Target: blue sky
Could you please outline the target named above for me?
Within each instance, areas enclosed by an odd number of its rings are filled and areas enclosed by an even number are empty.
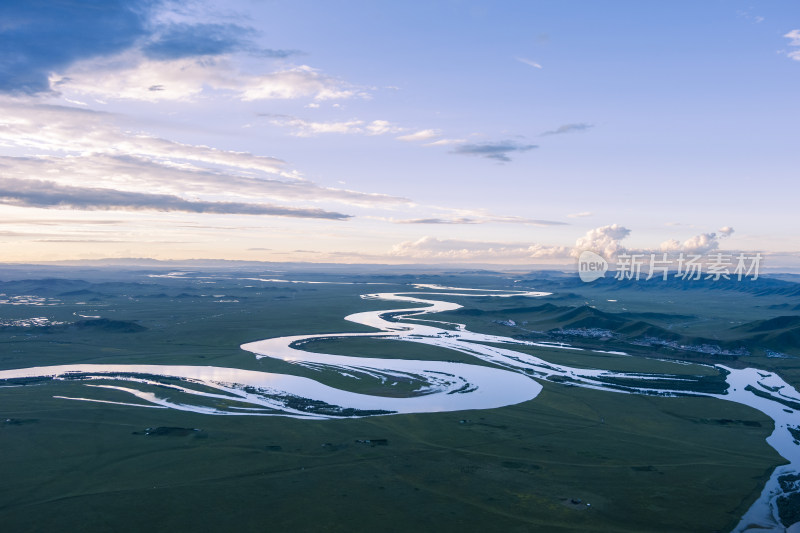
[[[800,253],[796,208],[800,63],[800,5],[796,2],[345,2],[4,2],[0,10],[0,230],[6,262],[114,257],[207,258],[318,262],[568,264],[578,249],[708,252],[716,250],[766,252],[773,267],[797,266]]]

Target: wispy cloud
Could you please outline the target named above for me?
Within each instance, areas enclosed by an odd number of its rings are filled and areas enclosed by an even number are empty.
[[[400,224],[439,224],[448,225],[471,224],[506,223],[541,226],[553,226],[568,225],[564,222],[535,219],[531,219],[522,217],[504,217],[488,216],[486,217],[457,217],[441,218],[437,217],[396,220],[394,222]]]
[[[75,219],[5,219],[0,221],[0,224],[6,225],[59,226],[63,226],[68,225],[72,226],[93,225],[116,225],[124,222],[120,220],[97,220]]]
[[[789,46],[792,46],[796,47],[800,46],[800,29],[794,29],[783,36],[790,39]],[[793,50],[786,53],[790,59],[800,61],[800,50]]]
[[[345,134],[362,133],[364,122],[360,120],[356,120],[333,122],[317,122],[304,120],[294,117],[289,118],[283,118],[273,119],[272,123],[277,125],[289,127],[294,129],[293,135],[303,137],[330,133]]]
[[[194,213],[263,215],[305,218],[320,218],[338,220],[343,220],[352,217],[344,214],[317,209],[294,208],[273,205],[236,202],[214,202],[189,200],[172,195],[144,193],[103,188],[95,188],[64,186],[49,181],[0,178],[0,202],[18,207],[59,208],[85,210],[141,210],[174,211]]]
[[[471,241],[448,239],[439,239],[428,235],[417,240],[404,241],[393,246],[388,253],[389,256],[418,260],[431,260],[445,262],[478,261],[495,262],[510,262],[529,261],[533,259],[565,260],[569,258],[569,248],[558,246],[548,246],[537,244],[497,242]]]
[[[227,197],[232,199],[245,197],[249,200],[269,202],[277,201],[302,203],[329,202],[354,206],[399,205],[409,202],[405,199],[379,194],[325,187],[306,180],[283,180],[258,176],[239,175],[235,173],[134,156],[94,154],[59,157],[32,157],[22,158],[0,157],[0,169],[4,176],[25,180],[28,176],[52,176],[52,180],[63,185],[76,185],[102,187],[114,186],[122,190],[147,190],[179,195],[190,194],[207,198]],[[107,176],[115,176],[111,182]]]
[[[20,179],[42,176],[62,186],[105,187],[182,196],[189,194],[204,200],[246,200],[265,203],[286,202],[306,204],[324,202],[363,206],[407,204],[408,200],[391,196],[321,186],[305,179],[277,158],[249,153],[222,150],[211,147],[179,143],[161,138],[129,133],[114,125],[115,116],[80,109],[49,106],[0,105],[3,124],[0,128],[0,143],[35,154],[21,157],[0,157],[0,171],[4,177]]]
[[[271,123],[293,129],[293,135],[303,137],[332,133],[339,134],[362,134],[375,136],[398,132],[403,129],[385,120],[374,120],[368,123],[362,120],[354,119],[348,121],[324,122],[308,121],[297,117],[282,115],[266,115],[272,118]]]
[[[518,57],[517,56],[517,61],[538,69],[542,69],[543,68],[541,64],[532,60],[526,58]]]
[[[507,140],[493,143],[477,144],[463,144],[454,148],[450,153],[461,155],[469,155],[483,157],[496,160],[502,162],[511,162],[510,153],[523,153],[538,148],[538,145],[527,145]]]
[[[115,116],[106,113],[63,106],[42,105],[0,104],[0,113],[5,120],[0,130],[0,140],[9,145],[28,149],[77,154],[137,154],[164,160],[187,161],[279,174],[285,177],[293,177],[290,173],[284,172],[285,162],[278,158],[239,151],[223,150],[207,146],[186,144],[143,134],[129,133],[114,125]]]
[[[364,127],[369,135],[381,135],[400,132],[403,128],[395,125],[385,120],[374,120]]]
[[[756,15],[753,14],[750,9],[745,10],[737,10],[737,16],[747,20],[751,21],[755,24],[759,24],[766,20],[764,16]]]
[[[593,215],[593,213],[591,212],[586,211],[586,212],[575,213],[566,215],[569,218],[577,218],[588,217]]]
[[[465,139],[453,139],[443,138],[445,139],[440,139],[429,143],[425,143],[425,146],[444,146],[456,144],[462,144],[468,141]]]
[[[414,219],[396,220],[395,223],[402,224],[475,224],[479,223],[477,220],[469,218],[453,218],[449,219],[441,218],[418,218]]]
[[[563,125],[553,130],[547,131],[541,134],[543,136],[563,134],[587,130],[595,126],[591,124],[583,123],[572,123]]]
[[[365,90],[329,76],[307,65],[288,67],[265,73],[250,73],[243,71],[233,59],[224,55],[210,60],[194,57],[159,60],[149,59],[137,51],[129,51],[119,55],[83,61],[73,64],[68,70],[49,76],[53,89],[67,93],[89,95],[106,99],[154,101],[192,101],[208,92],[215,92],[244,101],[308,99],[316,101],[334,100],[368,96]]]
[[[404,135],[397,137],[398,140],[409,142],[424,141],[434,139],[440,136],[440,132],[438,130],[430,129],[425,129],[410,134]]]

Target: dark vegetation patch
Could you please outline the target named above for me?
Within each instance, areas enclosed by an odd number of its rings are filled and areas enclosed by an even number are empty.
[[[352,408],[343,408],[339,406],[332,405],[320,400],[316,400],[293,395],[287,395],[278,397],[284,404],[288,408],[311,413],[316,414],[335,416],[346,418],[351,417],[359,417],[392,414],[392,411],[380,410],[368,410]],[[244,387],[246,391],[251,392],[253,391],[248,391],[248,387]]]
[[[631,469],[637,472],[657,472],[658,470],[657,468],[651,465],[648,465],[644,466],[631,466]]]
[[[795,473],[793,474],[787,474],[779,476],[778,480],[782,491],[789,492],[798,489],[798,481],[800,481],[800,474]]]
[[[371,447],[380,446],[388,446],[389,442],[387,438],[380,438],[376,439],[356,439],[354,443],[366,445]]]
[[[777,505],[780,517],[783,524],[790,525],[800,522],[800,492],[796,492],[786,496],[782,496],[777,499]]]
[[[686,376],[663,376],[679,378],[675,380],[652,378],[654,379],[645,378],[641,379],[635,378],[631,378],[600,376],[594,377],[595,380],[610,384],[626,387],[656,389],[668,391],[687,391],[717,394],[722,394],[726,392],[729,386],[726,381],[726,373],[722,373],[712,376],[702,376],[686,378]]]
[[[145,430],[138,432],[132,432],[136,435],[154,436],[175,437],[197,436],[203,430],[195,428],[174,427],[160,426],[161,427],[147,428]]]
[[[77,321],[73,325],[64,327],[73,327],[79,330],[89,330],[118,333],[135,333],[145,331],[147,328],[132,321],[114,320],[102,318],[100,319],[94,319]]]

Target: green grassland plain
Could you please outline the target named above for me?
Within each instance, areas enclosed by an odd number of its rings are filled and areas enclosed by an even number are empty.
[[[52,396],[86,396],[86,390],[79,382],[0,388],[0,521],[3,531],[338,531],[729,531],[760,492],[772,469],[783,461],[763,440],[772,432],[772,421],[753,409],[716,399],[647,397],[588,390],[548,382],[533,401],[493,410],[314,421],[278,417],[210,416],[187,412],[60,400]],[[238,347],[243,343],[281,335],[371,330],[342,319],[351,312],[412,306],[358,298],[362,293],[408,289],[405,281],[383,286],[347,285],[297,285],[217,279],[213,284],[182,280],[160,280],[140,285],[110,283],[94,294],[54,296],[60,304],[50,307],[0,306],[4,319],[46,315],[55,320],[76,321],[75,313],[137,323],[148,329],[135,333],[101,329],[51,328],[4,328],[0,333],[0,369],[75,363],[130,363],[212,365],[308,375],[335,386],[352,387],[352,380],[267,359],[258,360]],[[360,339],[312,342],[304,348],[353,355],[464,360],[467,356],[438,348],[397,341]],[[542,349],[540,357],[562,363],[625,370],[704,374],[708,368],[609,354]],[[143,435],[148,427],[198,428],[187,435]],[[126,401],[113,393],[92,391],[92,397]],[[355,441],[387,438],[388,445],[375,447]],[[482,299],[464,299],[464,305],[499,305]],[[502,301],[502,306],[531,305],[516,298]],[[360,384],[377,394],[377,383]],[[497,326],[475,323],[477,329]]]

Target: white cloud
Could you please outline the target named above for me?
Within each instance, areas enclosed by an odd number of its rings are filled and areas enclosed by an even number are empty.
[[[471,224],[505,223],[516,224],[531,225],[544,227],[551,226],[568,225],[563,222],[512,216],[497,216],[480,214],[472,216],[461,216],[433,217],[397,220],[392,220],[392,222],[400,224],[456,225]]]
[[[440,139],[429,143],[425,143],[425,146],[444,146],[456,144],[466,143],[468,141],[465,139],[448,139]]]
[[[721,235],[726,237],[729,236],[734,233],[734,229],[729,226],[725,226],[721,228],[718,231]]]
[[[800,46],[800,29],[794,29],[783,36],[790,39],[789,46]]]
[[[389,134],[397,134],[408,130],[387,120],[377,119],[369,122],[359,119],[344,121],[324,122],[310,121],[293,116],[281,115],[264,115],[272,117],[271,123],[278,125],[295,129],[292,135],[304,137],[327,133],[350,134],[361,134],[373,136],[379,136]],[[399,140],[409,142],[425,141],[438,138],[441,134],[438,130],[427,129],[396,137]],[[441,139],[425,144],[427,146],[437,146],[463,143],[467,141],[459,139]]]
[[[681,251],[696,254],[701,254],[716,249],[718,245],[715,233],[706,233],[694,236],[681,243],[675,239],[671,239],[662,243],[661,250],[667,252]]]
[[[397,137],[398,140],[410,142],[431,140],[441,135],[438,130],[430,129],[422,130],[409,134]]]
[[[800,46],[800,29],[794,29],[784,35],[786,38],[790,39],[789,46]],[[787,57],[796,61],[800,61],[800,50],[794,50],[786,53]]]
[[[347,121],[331,122],[323,122],[307,121],[296,117],[286,116],[275,116],[271,123],[282,126],[294,128],[293,135],[303,137],[313,136],[319,134],[335,133],[338,134],[362,134],[375,136],[398,132],[403,129],[385,120],[374,120],[368,123],[362,120],[355,119]]]
[[[589,231],[582,237],[577,240],[572,253],[573,257],[578,257],[580,253],[587,250],[596,252],[607,259],[614,259],[619,253],[624,253],[627,249],[619,242],[629,235],[631,230],[617,224],[613,224],[596,228]]]
[[[517,60],[518,61],[525,64],[538,69],[542,69],[543,68],[541,64],[532,60],[525,58],[518,57]]]
[[[682,243],[675,239],[670,239],[660,244],[660,250],[663,252],[671,252],[678,251],[682,250]]]
[[[734,233],[734,229],[728,226],[726,226],[720,229],[718,233],[705,233],[699,234],[688,239],[681,243],[681,242],[675,239],[671,239],[662,243],[659,249],[663,252],[681,252],[693,254],[702,254],[710,252],[719,248],[719,240],[727,237]]]
[[[362,96],[366,94],[339,81],[321,74],[313,68],[306,66],[301,66],[288,70],[281,71],[259,76],[243,76],[240,85],[241,96],[244,101],[267,99],[291,99],[303,97],[312,97],[317,101],[348,98],[356,96]]]
[[[659,251],[655,249],[628,249],[621,243],[632,231],[615,223],[589,230],[586,234],[578,239],[574,248],[533,243],[472,241],[453,239],[442,239],[430,236],[404,241],[393,246],[386,255],[390,258],[403,258],[426,262],[479,262],[505,264],[562,264],[578,257],[584,250],[592,250],[613,263],[622,254],[651,254]],[[661,252],[681,252],[695,254],[702,254],[714,251],[718,248],[720,240],[734,233],[733,228],[725,226],[716,233],[699,234],[683,242],[672,239],[663,243],[660,248]],[[400,222],[437,224],[456,223],[477,223],[470,219],[455,220],[451,221],[438,219],[423,219]]]
[[[402,131],[402,128],[391,124],[389,121],[383,120],[375,120],[368,124],[365,128],[370,135],[382,135],[390,133],[396,133]]]
[[[578,213],[570,214],[567,215],[568,218],[579,218],[593,216],[592,212],[585,211],[587,212],[582,212]]]
[[[0,141],[6,145],[45,151],[54,151],[75,154],[103,153],[113,155],[138,154],[153,158],[163,158],[175,161],[191,161],[237,168],[243,170],[277,173],[285,177],[297,177],[284,171],[285,162],[275,157],[255,155],[245,152],[222,150],[207,146],[186,144],[142,134],[125,132],[113,124],[114,116],[105,113],[67,107],[41,105],[29,106],[18,104],[0,104]]]
[[[52,89],[65,93],[89,95],[109,99],[128,99],[154,102],[161,101],[192,101],[207,93],[214,92],[228,93],[233,97],[246,101],[273,99],[290,99],[307,98],[318,101],[367,96],[363,90],[326,75],[307,65],[296,66],[266,73],[248,73],[241,71],[230,56],[184,58],[168,60],[147,59],[140,52],[130,51],[114,57],[88,60],[77,63],[64,72],[51,74],[50,81]]]
[[[117,190],[132,192],[142,191],[179,196],[188,196],[209,201],[225,198],[230,201],[291,202],[306,205],[325,202],[369,207],[379,205],[404,205],[408,200],[386,195],[365,193],[344,189],[323,187],[307,180],[284,180],[264,175],[249,176],[192,164],[178,164],[174,162],[133,155],[86,154],[82,155],[25,157],[0,157],[0,171],[4,177],[22,179],[43,178],[64,186],[101,187],[112,187]]]
[[[433,260],[439,262],[458,262],[475,261],[498,262],[528,262],[534,259],[560,260],[569,258],[569,249],[566,247],[531,244],[467,241],[459,240],[439,239],[428,235],[415,241],[405,241],[393,246],[389,252],[389,256],[421,260]]]
[[[159,194],[206,202],[287,202],[306,207],[322,202],[363,206],[407,204],[407,200],[389,196],[320,186],[302,178],[297,172],[288,169],[282,160],[273,157],[186,144],[160,138],[125,132],[113,123],[117,116],[67,107],[8,105],[0,105],[0,143],[26,155],[0,157],[0,172],[4,178],[20,180],[44,180],[60,187],[107,188],[122,192]]]
[[[363,121],[359,120],[355,120],[339,122],[319,122],[307,121],[297,118],[289,119],[277,119],[272,121],[274,124],[291,127],[295,130],[293,134],[296,136],[305,137],[320,134],[331,133],[346,134],[362,132]]]

